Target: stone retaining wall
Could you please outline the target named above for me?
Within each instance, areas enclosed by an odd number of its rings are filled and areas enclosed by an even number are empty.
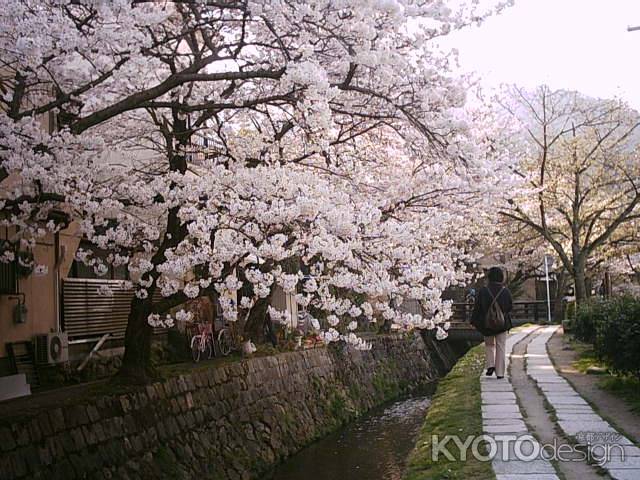
[[[100,396],[92,402],[79,402],[72,406],[44,408],[19,417],[5,418],[0,403],[0,479],[28,479],[120,478],[127,479],[166,478],[257,479],[274,465],[316,439],[378,404],[439,378],[454,364],[456,357],[450,344],[417,337],[384,336],[375,338],[372,351],[361,352],[345,348],[323,348],[250,359],[208,369],[201,369],[125,393]]]

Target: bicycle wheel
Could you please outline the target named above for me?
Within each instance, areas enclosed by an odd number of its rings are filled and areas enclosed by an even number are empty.
[[[215,353],[214,350],[213,340],[211,336],[209,335],[205,341],[204,353],[207,359],[212,359]]]
[[[225,356],[229,355],[232,349],[232,342],[231,335],[228,329],[224,328],[219,332],[218,337],[218,344],[221,355]]]
[[[194,335],[191,340],[191,348],[193,361],[197,363],[200,359],[201,354],[200,345],[201,339],[201,335]]]

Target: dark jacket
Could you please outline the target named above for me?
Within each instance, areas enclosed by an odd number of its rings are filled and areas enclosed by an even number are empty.
[[[497,302],[505,316],[505,327],[497,331],[487,328],[485,324],[488,311],[493,300],[492,293],[495,297],[503,286],[503,284],[495,282],[490,282],[488,286],[480,289],[476,297],[470,323],[484,336],[492,336],[512,328],[512,322],[510,313],[512,309],[512,297],[510,292],[506,287],[497,298]]]

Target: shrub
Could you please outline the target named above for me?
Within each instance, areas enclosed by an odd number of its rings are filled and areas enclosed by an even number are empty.
[[[574,331],[574,335],[581,340],[592,344],[599,359],[605,362],[613,372],[625,375],[632,375],[640,379],[640,300],[629,296],[624,296],[602,301],[593,301],[580,306],[577,312]]]
[[[606,306],[605,302],[599,301],[593,301],[581,304],[580,304],[575,313],[575,323],[573,327],[573,333],[575,337],[583,341],[591,344],[595,343],[597,324],[602,322],[605,315]]]
[[[594,344],[597,355],[608,364],[615,373],[630,374],[640,379],[640,300],[627,296],[608,301],[606,313],[596,325],[596,336]]]

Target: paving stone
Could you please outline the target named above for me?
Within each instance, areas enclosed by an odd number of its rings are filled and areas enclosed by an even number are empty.
[[[553,395],[557,395],[566,396],[575,395],[576,391],[568,387],[563,386],[559,384],[549,383],[551,384],[541,384],[540,390],[542,390],[543,394],[548,395],[548,394]],[[547,388],[551,386],[555,387],[557,388]]]
[[[575,435],[579,433],[590,432],[588,433],[609,432],[616,432],[608,423],[603,421],[597,422],[571,421],[565,421],[559,420],[558,424],[563,431],[568,435]]]
[[[509,423],[514,423],[518,420],[524,419],[523,418],[520,414],[518,417],[514,418],[513,417],[509,418],[502,417],[494,418],[483,418],[483,422],[482,420],[483,425],[499,425]]]
[[[494,375],[489,377],[483,374],[480,378],[481,384],[481,385],[488,384],[497,384],[510,385],[509,380],[508,382],[509,376],[507,372],[505,372],[505,375],[503,379],[499,379]]]
[[[516,401],[515,398],[511,399],[506,398],[504,399],[488,399],[482,398],[482,402],[483,406],[488,406],[509,405],[516,405]]]
[[[495,382],[493,383],[483,382],[481,386],[482,392],[513,392],[513,386],[509,383]]]
[[[496,476],[496,480],[559,480],[558,476],[554,474],[538,474],[534,475],[528,474],[500,474]]]
[[[497,474],[550,474],[555,475],[555,471],[553,467],[550,463],[543,460],[523,461],[519,461],[509,460],[505,461],[494,459],[492,462],[493,471]],[[529,478],[533,478],[530,475]]]
[[[612,458],[604,458],[605,461],[602,466],[607,470],[612,469],[633,469],[640,470],[640,456],[625,457],[624,459],[617,456]],[[640,475],[636,478],[640,479]]]
[[[483,428],[484,432],[488,434],[499,433],[517,433],[515,434],[524,433],[528,433],[527,426],[523,421],[518,423],[506,423],[502,425],[485,425]]]
[[[540,385],[540,389],[544,391],[555,392],[568,391],[572,394],[577,394],[577,393],[570,384],[566,383],[565,384],[557,383],[544,383]]]
[[[603,420],[598,415],[591,413],[583,412],[585,413],[574,413],[556,412],[556,417],[557,415],[558,420],[567,421],[597,422]]]
[[[482,414],[483,419],[490,420],[495,419],[499,419],[505,421],[511,419],[523,419],[522,414],[518,411],[505,412],[499,411],[495,411],[487,412],[483,411]]]
[[[496,452],[494,457],[498,460],[516,459],[523,456],[528,457],[534,453],[535,449],[539,450],[541,446],[537,440],[533,436],[529,435],[528,436],[520,435],[518,437],[519,442],[516,449],[516,443],[512,438],[508,438],[509,441],[505,443],[500,441],[501,435],[495,435],[493,439],[496,439]]]
[[[563,405],[558,405],[554,406],[554,410],[558,413],[564,412],[565,413],[588,413],[595,414],[594,410],[588,405],[570,405],[567,404]]]
[[[613,443],[623,446],[633,447],[638,448],[634,445],[636,444],[626,437],[622,435],[619,435],[619,437],[617,437]],[[634,455],[636,456],[640,455],[640,450],[638,454],[639,455]]]
[[[555,371],[554,367],[551,365],[532,365],[534,366],[529,366],[527,367],[527,371],[532,375],[536,375],[543,376],[549,373],[551,373]]]
[[[515,393],[511,392],[482,392],[482,395],[483,399],[489,400],[494,399],[508,399],[515,400],[516,398]]]
[[[543,384],[547,383],[545,384],[554,383],[559,384],[570,385],[564,379],[560,377],[544,376],[540,376],[536,378],[534,378],[538,383]]]
[[[584,405],[588,406],[589,404],[583,399],[578,395],[554,395],[548,394],[550,395],[546,395],[547,399],[551,405]]]
[[[624,456],[624,458],[636,457],[640,457],[640,448],[633,445],[622,444],[620,448],[618,447],[610,449],[609,453],[612,458],[615,458]],[[602,452],[600,452],[599,455],[602,455]]]
[[[482,413],[495,413],[495,412],[500,413],[504,413],[513,412],[520,413],[518,406],[514,404],[510,405],[482,405]]]
[[[613,480],[636,480],[640,479],[640,469],[618,469],[614,470],[608,470],[609,475],[611,476]]]

